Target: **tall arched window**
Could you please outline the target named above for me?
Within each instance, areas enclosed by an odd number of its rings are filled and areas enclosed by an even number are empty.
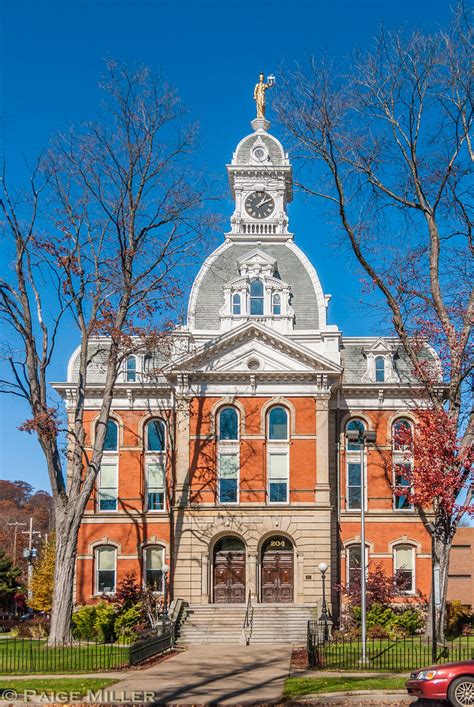
[[[264,314],[264,289],[262,281],[258,279],[253,279],[250,283],[250,315],[260,316]]]
[[[219,414],[218,433],[218,437],[220,441],[225,440],[238,440],[238,415],[236,409],[231,407],[227,407],[220,410]]]
[[[392,423],[392,449],[393,471],[393,506],[394,510],[413,510],[412,497],[412,482],[413,466],[412,439],[413,429],[412,424],[407,418],[399,418]]]
[[[284,408],[279,406],[271,408],[268,414],[268,421],[267,425],[268,429],[267,465],[268,471],[268,495],[269,503],[288,503],[289,499],[289,448],[288,411]]]
[[[113,419],[109,419],[107,423],[106,432],[103,450],[108,452],[111,451],[118,451],[118,425]]]
[[[411,594],[415,592],[415,548],[411,545],[405,545],[396,545],[393,550],[394,556],[394,571],[400,590],[404,593]]]
[[[353,442],[346,438],[346,483],[347,493],[346,497],[348,510],[361,510],[361,505],[363,492],[362,485],[362,475],[360,451],[360,446],[358,442]],[[355,430],[360,432],[365,430],[365,425],[363,421],[359,419],[351,419],[346,426],[346,431],[351,430]]]
[[[375,359],[375,378],[376,382],[385,382],[385,358],[382,356],[377,356]]]
[[[273,315],[277,315],[277,316],[281,315],[281,298],[280,294],[274,294],[272,300],[272,311]]]
[[[352,544],[346,547],[346,583],[350,589],[360,588],[361,578],[362,564],[361,543],[356,544]],[[368,559],[368,549],[366,545],[365,556],[365,563],[366,571],[367,573]]]
[[[95,549],[96,578],[95,579],[95,594],[111,594],[115,593],[116,585],[116,547],[109,545],[103,545]]]
[[[239,437],[239,417],[236,409],[232,407],[225,407],[220,410],[218,414],[217,457],[218,485],[217,494],[219,503],[226,504],[233,504],[238,503],[239,495],[239,474],[240,460]]]
[[[286,409],[282,407],[272,407],[268,416],[268,434],[269,440],[288,440],[288,413]]]
[[[240,294],[236,293],[235,293],[232,298],[232,314],[235,315],[240,315],[241,313],[241,298]]]
[[[137,370],[137,361],[135,356],[128,356],[126,363],[126,382],[136,382]]]
[[[165,423],[160,419],[152,419],[146,424],[145,445],[145,467],[147,511],[164,511],[166,506],[166,431]]]
[[[165,451],[165,425],[163,421],[159,419],[153,419],[147,423],[146,431],[147,429],[146,437],[147,451],[160,452]]]
[[[164,562],[164,548],[160,546],[149,546],[144,549],[143,556],[143,571],[145,587],[155,592],[163,592],[163,573],[162,569]]]
[[[118,423],[110,418],[107,423],[103,452],[104,451],[98,477],[98,511],[116,511],[118,502]]]

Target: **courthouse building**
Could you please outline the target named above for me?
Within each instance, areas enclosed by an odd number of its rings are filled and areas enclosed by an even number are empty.
[[[299,247],[297,234],[292,233],[287,208],[293,197],[290,159],[263,116],[252,121],[252,132],[239,142],[227,167],[234,209],[224,241],[203,262],[189,294],[187,324],[175,331],[171,353],[145,352],[129,357],[116,385],[101,472],[80,529],[75,593],[77,603],[90,603],[105,592],[111,593],[128,573],[162,591],[162,564],[170,564],[169,587],[173,596],[194,605],[244,604],[250,592],[253,603],[320,607],[322,586],[319,563],[327,562],[332,611],[337,613],[336,584],[347,582],[361,569],[361,503],[366,508],[366,555],[370,567],[380,563],[390,575],[401,569],[406,577],[406,595],[414,598],[430,595],[430,538],[419,517],[399,488],[407,482],[397,473],[397,464],[411,464],[404,451],[398,448],[393,436],[398,425],[413,425],[412,402],[423,394],[398,339],[391,337],[348,337],[328,317],[329,299],[313,265]],[[104,340],[95,342],[99,352],[91,364],[86,406],[92,442],[104,374],[100,361]],[[80,350],[71,355],[66,382],[54,385],[67,402],[73,399]],[[375,431],[376,443],[363,449],[345,438],[347,429]],[[361,463],[366,471],[367,483],[363,485]]]

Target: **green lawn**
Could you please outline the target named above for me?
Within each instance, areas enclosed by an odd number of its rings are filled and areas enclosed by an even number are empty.
[[[284,697],[289,698],[321,693],[357,690],[388,690],[405,689],[406,676],[380,677],[347,677],[341,676],[337,677],[320,678],[316,677],[291,677],[286,679],[284,689]]]
[[[93,672],[124,667],[128,665],[129,652],[127,647],[114,644],[80,644],[64,647],[49,648],[45,640],[16,639],[0,640],[0,674],[67,673]]]
[[[367,663],[365,667],[360,664],[361,648],[361,641],[341,641],[325,643],[318,651],[321,661],[319,666],[323,669],[354,670],[381,670],[390,672],[409,671],[432,664],[431,646],[423,642],[420,636],[394,642],[387,640],[367,640]],[[447,644],[447,648],[438,647],[437,660],[443,662],[462,660],[474,658],[474,637],[462,637]]]
[[[112,679],[98,679],[74,678],[52,679],[4,679],[0,678],[0,700],[4,694],[5,698],[12,699],[12,696],[5,695],[5,692],[14,691],[18,696],[23,695],[25,690],[34,690],[38,693],[46,693],[50,698],[59,692],[76,693],[82,698],[89,691],[95,692],[106,688],[118,682]]]

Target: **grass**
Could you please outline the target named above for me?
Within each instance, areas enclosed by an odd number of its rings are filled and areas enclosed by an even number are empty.
[[[432,664],[431,645],[424,643],[420,636],[395,641],[371,639],[367,641],[367,652],[368,662],[365,669],[371,670],[399,671],[416,669]],[[360,641],[339,641],[325,644],[321,651],[322,663],[321,668],[328,669],[349,670],[353,669],[360,670],[364,669],[360,664],[361,646]],[[446,648],[438,647],[437,662],[444,662],[470,659],[474,659],[474,637],[462,637],[447,644]]]
[[[0,700],[6,691],[13,691],[22,696],[25,690],[33,690],[37,693],[46,693],[49,698],[60,692],[71,693],[77,693],[78,697],[82,697],[90,691],[95,692],[106,688],[118,682],[112,679],[97,679],[75,678],[51,679],[4,679],[0,678]]]
[[[328,677],[324,678],[310,677],[290,677],[286,679],[284,689],[284,697],[289,698],[321,693],[353,691],[356,690],[389,690],[404,689],[405,685],[406,677],[399,676],[387,677],[347,677],[341,676],[339,677]]]
[[[47,647],[46,640],[20,639],[0,640],[0,673],[12,675],[29,674],[71,673],[92,672],[114,669],[128,666],[129,652],[126,647],[115,644],[101,644],[97,643],[81,644],[63,647]]]

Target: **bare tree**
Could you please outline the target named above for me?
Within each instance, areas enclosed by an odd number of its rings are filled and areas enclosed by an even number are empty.
[[[442,410],[462,441],[446,472],[448,482],[454,463],[461,483],[453,486],[450,500],[433,489],[428,510],[433,514],[435,527],[435,552],[441,568],[442,607],[437,614],[438,634],[444,636],[444,600],[446,595],[451,542],[457,526],[471,499],[472,489],[468,489],[467,502],[457,503],[460,486],[466,486],[469,478],[469,452],[473,439],[473,415],[462,402],[467,398],[472,363],[471,328],[473,314],[472,167],[472,26],[462,5],[455,10],[450,28],[428,36],[416,30],[410,34],[380,32],[371,51],[356,54],[349,65],[338,71],[324,60],[312,60],[309,66],[286,72],[276,107],[280,119],[292,137],[296,152],[302,160],[300,187],[326,202],[329,210],[335,213],[342,233],[365,272],[368,286],[379,293],[424,392],[426,403],[438,417]],[[434,346],[441,357],[442,375],[427,362],[424,341]]]
[[[10,329],[9,375],[2,382],[3,390],[24,399],[32,411],[22,429],[36,434],[46,459],[54,501],[56,532],[56,564],[50,642],[67,642],[71,639],[70,622],[73,605],[73,585],[79,525],[99,471],[115,383],[129,352],[158,347],[181,294],[180,284],[199,240],[210,228],[203,211],[205,188],[203,179],[193,169],[191,157],[196,133],[195,126],[186,124],[184,108],[174,90],[144,68],[132,71],[109,62],[102,86],[106,96],[100,120],[58,137],[31,179],[29,195],[14,195],[3,172],[0,203],[5,251],[11,256],[11,265],[0,282],[0,313]],[[81,343],[73,404],[65,424],[48,391],[47,379],[58,339],[68,337]],[[108,342],[102,347],[103,395],[94,436],[89,436],[84,411],[91,362],[97,354],[97,340]],[[67,454],[63,454],[62,441],[66,436]]]

